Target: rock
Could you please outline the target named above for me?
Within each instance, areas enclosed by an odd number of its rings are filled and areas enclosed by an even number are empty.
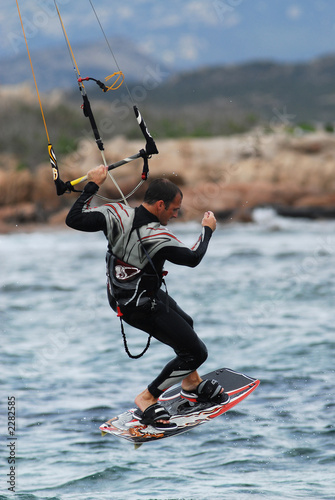
[[[297,199],[297,200],[294,204],[295,207],[335,207],[335,193],[333,194],[319,194],[309,195],[303,196]]]
[[[299,218],[316,219],[335,219],[335,206],[333,207],[308,206],[304,207],[286,207],[280,206],[275,208],[278,215],[289,217]]]
[[[0,220],[6,224],[11,223],[29,223],[33,222],[35,223],[40,222],[44,222],[43,217],[37,207],[34,203],[18,203],[20,204],[13,205],[0,208]]]
[[[254,131],[243,135],[197,139],[169,139],[157,141],[159,155],[153,155],[149,162],[150,172],[148,181],[158,177],[169,178],[181,187],[184,194],[182,220],[201,219],[204,212],[211,209],[220,219],[250,221],[254,207],[271,206],[285,214],[293,216],[297,213],[310,217],[322,213],[332,217],[335,204],[335,179],[333,174],[335,159],[335,136],[320,132],[300,137],[289,136],[281,130],[271,134],[262,134],[258,128]],[[33,172],[17,169],[17,160],[9,155],[0,155],[0,187],[2,195],[0,202],[0,222],[40,223],[44,221],[50,224],[63,224],[67,211],[78,195],[74,193],[57,196],[49,163],[40,164]],[[58,160],[63,181],[75,179],[84,175],[93,167],[102,163],[100,154],[93,140],[84,139],[80,143],[77,151]],[[105,142],[105,152],[108,165],[133,154],[143,148],[143,140],[128,141],[121,137]],[[139,159],[112,171],[113,175],[125,193],[129,193],[140,181],[144,160]],[[109,198],[120,198],[119,193],[111,181],[106,181],[99,193]],[[148,184],[144,183],[136,194],[129,199],[130,206],[139,205]],[[104,202],[94,198],[94,205]],[[79,190],[83,188],[83,183],[76,186]]]

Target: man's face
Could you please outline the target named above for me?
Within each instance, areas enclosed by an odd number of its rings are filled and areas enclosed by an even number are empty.
[[[167,209],[164,204],[162,201],[162,203],[159,207],[158,219],[162,225],[167,225],[168,221],[173,218],[177,218],[180,208],[181,208],[182,198],[180,194],[177,194],[174,199],[169,205]]]

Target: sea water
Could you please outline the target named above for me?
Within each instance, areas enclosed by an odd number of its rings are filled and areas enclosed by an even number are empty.
[[[0,235],[1,283],[0,293],[1,337],[0,369],[1,391],[0,499],[102,500],[155,499],[169,500],[246,499],[335,499],[335,493],[334,301],[335,281],[335,222],[284,219],[267,210],[255,211],[253,224],[221,224],[214,234],[207,253],[200,265],[194,269],[168,264],[168,291],[194,319],[195,329],[208,346],[209,358],[199,371],[205,373],[220,367],[228,367],[260,379],[260,387],[231,411],[209,423],[174,438],[148,443],[136,451],[130,442],[112,436],[100,437],[99,424],[132,406],[135,395],[146,387],[172,356],[171,350],[154,340],[148,352],[139,360],[130,360],[124,351],[119,321],[107,303],[105,285],[105,237],[99,233],[89,234],[68,230]],[[196,241],[201,228],[195,223],[171,225],[175,234],[190,246]],[[146,334],[125,325],[130,350],[136,355],[147,342]]]

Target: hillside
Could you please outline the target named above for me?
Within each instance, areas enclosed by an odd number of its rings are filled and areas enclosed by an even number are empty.
[[[156,138],[207,137],[248,132],[257,125],[267,132],[281,125],[292,130],[298,123],[305,129],[310,129],[317,125],[332,130],[335,113],[335,56],[329,56],[302,64],[281,64],[270,62],[256,62],[239,65],[200,69],[193,72],[178,74],[166,79],[169,73],[162,68],[151,66],[150,76],[136,84],[128,81],[130,91],[145,117],[151,131]],[[1,116],[0,141],[0,152],[15,153],[21,165],[32,168],[46,157],[46,139],[35,90],[30,83],[18,86],[0,86],[0,108]],[[82,100],[74,79],[71,91],[62,90],[59,79],[53,79],[54,90],[41,94],[50,136],[58,155],[66,154],[76,149],[78,142],[84,137],[92,137],[90,126],[81,109]],[[116,91],[105,94],[91,81],[86,87],[103,140],[107,140],[121,134],[135,139],[140,136],[125,86]],[[98,76],[96,66],[92,66],[87,73]]]
[[[40,91],[49,92],[57,88],[66,91],[77,86],[72,62],[64,40],[60,44],[46,49],[43,45],[38,49],[33,50],[31,54],[33,64]],[[73,50],[76,55],[76,61],[83,77],[92,76],[101,79],[117,70],[113,58],[109,52],[105,42],[101,41],[89,41],[73,44]],[[122,63],[122,68],[129,81],[139,81],[145,76],[147,67],[155,67],[156,61],[142,53],[134,43],[121,37],[113,37],[110,42],[118,58]],[[19,82],[33,82],[29,60],[26,51],[12,55],[10,57],[1,59],[1,84],[7,86],[15,85]]]
[[[202,210],[213,208],[223,219],[231,215],[248,219],[253,206],[270,205],[289,215],[333,216],[335,187],[333,175],[335,160],[334,110],[335,104],[335,55],[307,63],[292,65],[261,62],[236,66],[200,69],[196,72],[180,74],[151,87],[138,84],[128,86],[134,96],[142,96],[138,104],[161,153],[151,160],[152,168],[151,178],[161,175],[169,176],[182,185],[185,192],[184,219],[197,218]],[[62,210],[66,210],[73,199],[73,195],[56,198],[47,157],[47,140],[35,91],[32,85],[24,85],[0,87],[1,128],[0,133],[0,185],[1,189],[0,216],[5,228],[19,222],[48,222],[63,219]],[[65,180],[74,179],[102,161],[95,144],[90,126],[81,109],[82,100],[79,91],[65,92],[59,88],[41,95],[48,129]],[[104,141],[108,163],[136,152],[145,145],[124,87],[113,93],[104,94],[94,85],[88,90],[97,124]],[[138,181],[138,170],[132,165],[116,173],[126,191]],[[113,195],[111,187],[107,187],[107,195]]]
[[[166,139],[158,142],[159,154],[150,160],[150,179],[166,176],[181,186],[184,193],[182,220],[200,220],[204,211],[213,210],[220,221],[236,220],[250,221],[254,207],[273,207],[279,214],[312,218],[335,217],[335,179],[334,175],[335,153],[335,137],[324,132],[295,138],[280,130],[266,136],[256,129],[251,133],[233,136],[196,139]],[[0,187],[2,195],[0,205],[0,232],[24,230],[32,224],[35,229],[37,224],[57,224],[63,227],[66,214],[77,195],[69,194],[57,197],[52,179],[50,165],[46,162],[37,166],[34,173],[26,169],[17,171],[15,157],[3,154],[0,158]],[[101,157],[92,141],[82,140],[76,152],[65,157],[60,164],[62,180],[67,181],[83,175],[92,167],[101,163]],[[128,141],[120,136],[106,143],[107,162],[111,163],[136,152],[143,146],[143,141]],[[115,172],[115,177],[127,194],[140,180],[141,166],[140,162],[125,166]],[[118,194],[109,179],[101,191],[105,196],[116,198]],[[143,195],[145,184],[129,202],[137,206]],[[102,200],[94,200],[97,205]]]
[[[174,113],[179,108],[182,114],[185,110],[204,113],[203,117],[208,117],[209,113],[205,111],[210,109],[213,114],[212,118],[219,123],[219,116],[222,123],[229,121],[243,124],[243,119],[252,123],[256,121],[273,122],[283,125],[287,125],[306,122],[333,122],[335,115],[335,56],[333,55],[305,63],[295,64],[280,64],[272,62],[256,62],[239,65],[199,69],[195,72],[177,75],[153,90],[150,94],[150,102],[164,110],[172,109]]]

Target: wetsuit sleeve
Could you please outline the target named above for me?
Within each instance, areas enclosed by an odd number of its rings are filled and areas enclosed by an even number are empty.
[[[209,242],[213,232],[211,228],[207,226],[205,226],[197,242],[192,248],[176,246],[167,246],[158,251],[156,255],[159,259],[164,259],[178,265],[182,265],[190,267],[196,267],[200,263],[206,252],[208,247]]]
[[[71,228],[87,232],[93,232],[102,230],[106,234],[107,230],[106,219],[103,213],[89,209],[89,204],[93,196],[98,190],[100,186],[90,181],[85,187],[83,191],[70,210],[66,218],[66,224]]]

